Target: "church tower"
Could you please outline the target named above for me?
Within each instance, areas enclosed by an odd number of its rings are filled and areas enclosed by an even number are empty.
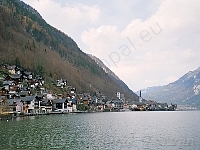
[[[139,102],[142,102],[142,94],[140,89],[140,91]]]

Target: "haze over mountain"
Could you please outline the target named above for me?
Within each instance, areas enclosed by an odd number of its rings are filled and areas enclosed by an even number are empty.
[[[131,95],[134,95],[135,99],[138,99],[138,95],[137,95],[131,90],[129,88],[119,77],[106,66],[101,60],[93,55],[88,55],[93,59],[94,59],[97,64],[112,78],[120,87],[126,91],[130,91],[128,92],[133,94]]]
[[[184,75],[176,81],[166,85],[162,86],[149,87],[145,89],[142,89],[142,97],[147,100],[155,100],[161,102],[174,103],[181,104],[185,104],[197,106],[200,106],[200,66],[199,68],[193,71],[190,71]],[[140,91],[136,92],[139,93],[139,92]]]
[[[35,8],[36,8],[45,20],[58,29],[73,37],[82,50],[88,54],[94,55],[100,59],[121,79],[134,91],[156,85],[164,85],[175,81],[181,76],[190,70],[194,70],[199,67],[200,61],[199,41],[200,35],[200,21],[199,17],[200,11],[200,1],[196,0],[185,1],[179,0],[173,1],[175,0],[126,0],[125,2],[122,0],[111,0],[107,1],[103,0],[46,0],[22,0]]]
[[[0,0],[0,50],[1,52],[0,59],[2,63],[13,64],[21,67],[26,68],[31,71],[35,74],[40,74],[45,78],[46,82],[46,88],[53,88],[52,84],[53,85],[57,79],[66,78],[69,86],[76,87],[78,92],[89,92],[93,94],[97,91],[105,94],[109,97],[116,97],[116,92],[122,92],[125,96],[126,100],[131,101],[137,101],[138,97],[124,84],[122,87],[118,80],[116,80],[106,72],[91,58],[85,53],[81,51],[73,39],[68,36],[61,31],[58,30],[47,23],[46,22],[37,11],[30,6],[19,0]]]

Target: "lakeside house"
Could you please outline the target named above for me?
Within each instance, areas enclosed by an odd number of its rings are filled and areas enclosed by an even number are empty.
[[[41,102],[40,103],[40,107],[43,113],[51,113],[53,109],[53,106],[52,101],[46,98],[44,100],[43,98]]]
[[[64,112],[68,112],[67,105],[68,103],[67,99],[57,99],[55,100],[54,101],[54,107],[56,111]]]
[[[130,110],[135,111],[173,111],[177,109],[177,105],[175,104],[171,104],[171,106],[167,106],[169,105],[166,103],[161,103],[157,102],[154,100],[147,100],[149,101],[136,102],[130,106]]]
[[[123,100],[119,99],[120,98],[116,98],[112,100],[109,102],[109,104],[111,107],[110,106],[111,110],[112,111],[120,111],[118,110],[123,109],[124,105],[124,104]]]
[[[39,75],[35,75],[30,71],[15,66],[15,65],[11,66],[7,65],[1,65],[1,70],[6,70],[10,73],[3,78],[0,79],[2,83],[2,87],[0,87],[0,98],[5,99],[8,104],[9,108],[9,112],[14,113],[37,114],[41,113],[42,114],[50,113],[54,111],[61,112],[77,112],[77,105],[82,105],[87,106],[87,110],[96,111],[118,111],[123,108],[124,103],[124,97],[123,93],[119,98],[119,91],[117,99],[108,100],[106,96],[102,93],[98,91],[96,92],[96,96],[91,96],[91,93],[86,93],[76,94],[76,88],[71,86],[67,85],[67,80],[62,78],[58,80],[56,86],[62,88],[71,88],[68,94],[64,96],[61,94],[55,94],[53,95],[51,90],[48,90],[43,87],[44,83],[43,77]],[[36,95],[32,93],[33,90],[37,91]],[[123,99],[120,99],[121,96]]]
[[[33,112],[35,109],[35,96],[25,96],[27,97],[23,97],[21,98],[23,102],[24,106],[24,112],[27,113],[33,113]]]

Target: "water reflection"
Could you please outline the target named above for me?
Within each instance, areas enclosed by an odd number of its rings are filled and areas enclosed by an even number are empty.
[[[80,114],[66,114],[60,115],[38,116],[34,116],[14,118],[14,119],[7,122],[2,120],[0,123],[0,130],[1,134],[0,139],[0,149],[76,149],[83,150],[88,149],[92,150],[131,149],[129,150],[136,149],[198,149],[200,146],[200,128],[197,126],[200,122],[199,116],[200,112],[196,111],[197,112],[136,112],[102,113]]]

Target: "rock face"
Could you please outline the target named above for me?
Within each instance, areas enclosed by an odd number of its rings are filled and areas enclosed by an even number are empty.
[[[189,72],[184,75],[176,81],[167,85],[154,87],[150,87],[146,89],[143,89],[142,92],[143,98],[147,99],[152,99],[157,101],[170,103],[185,104],[191,105],[200,106],[200,66],[198,69]]]

